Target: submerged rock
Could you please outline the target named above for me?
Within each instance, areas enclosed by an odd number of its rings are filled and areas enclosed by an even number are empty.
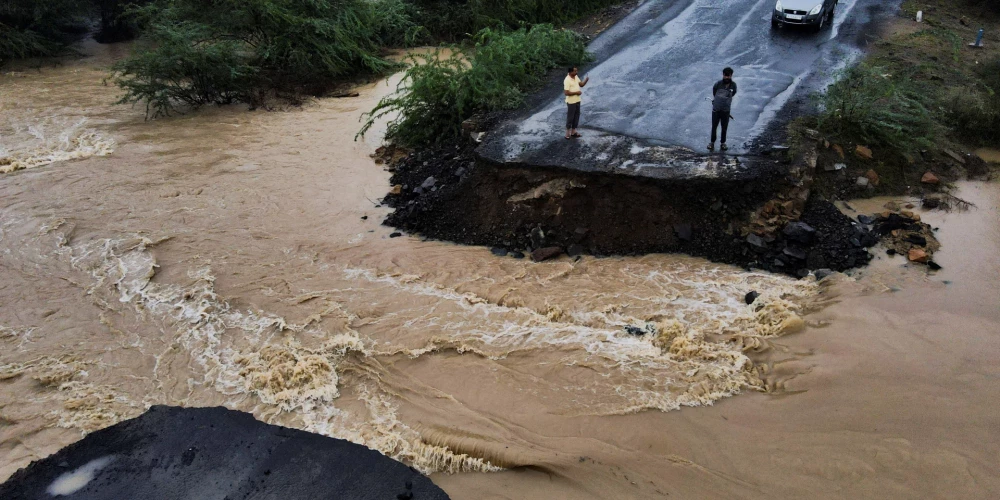
[[[755,291],[750,291],[752,292],[747,293],[745,297],[745,301],[747,305],[751,305],[758,299],[760,295],[759,293]]]
[[[563,254],[563,249],[559,247],[546,247],[533,251],[531,255],[532,260],[536,262],[541,262],[552,259],[558,257]]]
[[[930,261],[930,257],[925,250],[917,248],[909,250],[908,256],[908,260],[912,262],[921,263],[926,263]]]

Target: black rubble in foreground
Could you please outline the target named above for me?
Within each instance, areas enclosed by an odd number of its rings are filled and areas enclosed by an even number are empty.
[[[336,499],[406,500],[447,499],[447,495],[418,471],[368,448],[342,440],[262,423],[248,414],[221,408],[183,408],[155,406],[142,416],[97,432],[45,459],[35,462],[17,472],[0,487],[0,499],[11,500],[53,498],[100,500],[142,499],[246,499],[303,500]]]

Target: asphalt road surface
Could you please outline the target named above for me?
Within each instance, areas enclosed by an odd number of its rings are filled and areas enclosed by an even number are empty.
[[[93,433],[53,455],[15,473],[6,483],[0,484],[0,497],[4,500],[34,500],[48,498],[95,500],[253,499],[258,500],[389,500],[394,499],[449,500],[445,493],[419,472],[366,447],[345,441],[258,422],[252,415],[221,408],[182,408],[155,406],[142,416]]]
[[[714,175],[741,169],[737,156],[754,153],[782,123],[814,93],[832,81],[837,71],[857,61],[862,47],[877,24],[898,10],[899,0],[841,0],[836,8],[835,22],[818,33],[800,28],[771,29],[770,19],[775,0],[648,0],[629,16],[595,40],[590,47],[597,60],[589,67],[581,68],[581,75],[592,78],[583,95],[582,139],[564,140],[566,111],[560,77],[531,99],[525,111],[514,116],[487,137],[479,152],[485,158],[497,162],[560,167],[664,178]],[[708,155],[711,121],[711,90],[726,66],[733,67],[739,92],[734,100],[728,141],[729,155]]]

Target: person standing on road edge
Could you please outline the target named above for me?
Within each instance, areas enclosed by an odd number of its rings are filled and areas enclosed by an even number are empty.
[[[567,108],[566,139],[582,137],[577,131],[580,121],[582,94],[581,88],[586,86],[589,81],[589,76],[581,81],[578,75],[578,70],[575,66],[568,69],[568,74],[564,81],[564,94],[566,97]]]
[[[717,130],[721,123],[721,144],[720,149],[724,151],[728,150],[727,141],[727,135],[731,112],[732,101],[737,92],[737,85],[732,79],[734,71],[731,67],[726,67],[723,71],[723,79],[716,83],[713,87],[713,102],[711,142],[708,146],[708,151],[714,151],[717,137]]]

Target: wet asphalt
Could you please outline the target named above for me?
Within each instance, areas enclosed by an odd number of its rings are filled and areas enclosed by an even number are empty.
[[[566,110],[562,93],[563,71],[553,73],[553,82],[528,100],[528,105],[488,135],[478,153],[493,162],[559,167],[663,178],[723,176],[740,170],[740,157],[754,156],[782,139],[783,125],[796,113],[816,107],[810,97],[833,81],[838,71],[856,62],[879,24],[899,10],[899,0],[840,0],[832,24],[819,31],[799,27],[772,28],[770,20],[775,0],[648,0],[622,21],[593,41],[589,48],[596,60],[580,72],[591,79],[583,94],[582,139],[564,140]],[[711,90],[726,66],[733,68],[740,93],[734,98],[728,142],[729,154],[709,154],[706,149],[711,131]]]

